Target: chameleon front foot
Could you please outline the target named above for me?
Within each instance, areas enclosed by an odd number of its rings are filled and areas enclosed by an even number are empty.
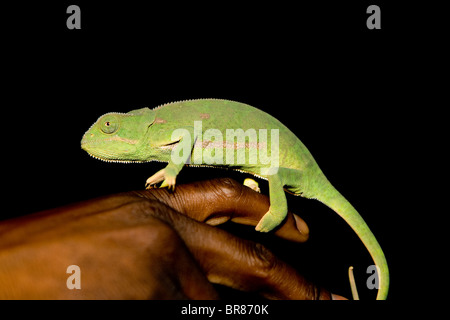
[[[154,174],[146,180],[146,184],[145,185],[146,189],[148,189],[152,188],[158,183],[164,180],[164,169],[161,170]]]
[[[149,189],[155,187],[155,185],[162,181],[161,185],[158,187],[162,188],[166,187],[170,190],[175,190],[176,179],[176,175],[173,174],[170,169],[164,168],[148,178],[145,185],[146,189]]]
[[[259,193],[261,193],[259,186],[259,185],[255,180],[250,178],[246,178],[242,184],[250,188]]]

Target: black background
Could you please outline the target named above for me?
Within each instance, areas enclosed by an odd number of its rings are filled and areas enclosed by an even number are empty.
[[[359,211],[371,228],[385,252],[391,272],[390,300],[402,299],[401,280],[404,263],[400,248],[403,244],[396,233],[402,222],[397,193],[402,185],[406,133],[402,126],[411,113],[403,98],[416,94],[408,82],[412,73],[409,36],[417,31],[398,21],[406,12],[384,1],[374,1],[382,10],[382,30],[367,30],[366,25],[368,2],[360,1],[342,3],[315,2],[311,4],[275,3],[244,5],[238,3],[196,4],[125,2],[62,1],[54,4],[20,3],[5,11],[8,32],[3,37],[5,100],[3,123],[7,129],[3,137],[4,185],[9,186],[5,201],[19,203],[2,212],[2,219],[26,214],[108,194],[143,188],[146,179],[164,164],[110,164],[91,159],[80,147],[81,136],[101,114],[113,111],[123,112],[142,107],[152,107],[171,101],[198,98],[223,98],[247,103],[270,113],[292,130],[309,149],[330,181]],[[373,261],[352,230],[332,211],[318,202],[288,195],[289,208],[305,219],[311,230],[310,240],[304,244],[290,244],[272,237],[255,233],[252,228],[229,225],[223,227],[244,237],[263,242],[278,255],[299,268],[302,273],[333,292],[351,297],[347,276],[347,266],[354,265],[362,299],[375,299],[376,292],[365,289],[366,269]],[[182,183],[219,176],[231,176],[241,182],[246,175],[212,169],[184,168],[176,183]],[[81,7],[81,30],[68,30],[66,9],[72,3]],[[260,180],[264,193],[268,186]]]

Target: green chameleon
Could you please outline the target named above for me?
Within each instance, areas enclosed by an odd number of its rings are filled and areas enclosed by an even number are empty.
[[[269,187],[270,205],[269,209],[256,226],[257,231],[268,232],[280,225],[287,215],[288,210],[286,197],[284,191],[307,198],[319,200],[340,215],[353,229],[367,248],[377,267],[379,291],[376,299],[386,299],[389,285],[389,272],[384,254],[376,239],[363,219],[354,208],[329,182],[306,147],[289,129],[276,119],[263,111],[243,103],[217,99],[199,99],[165,104],[154,109],[144,108],[124,113],[108,113],[100,117],[83,136],[80,146],[93,157],[104,161],[124,163],[158,161],[168,162],[167,166],[150,177],[145,184],[148,188],[162,182],[160,186],[174,189],[177,175],[184,165],[194,165],[232,168],[267,180]]]

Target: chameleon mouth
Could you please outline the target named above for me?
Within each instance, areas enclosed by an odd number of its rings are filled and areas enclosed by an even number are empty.
[[[90,156],[95,159],[100,160],[104,162],[113,163],[140,163],[151,162],[149,161],[131,160],[127,160],[111,159],[103,158],[92,154],[88,152],[89,156]]]
[[[103,162],[116,163],[138,163],[147,162],[149,161],[132,160],[128,160],[118,159],[112,154],[110,154],[106,152],[93,151],[91,148],[93,144],[92,142],[87,142],[83,139],[81,144],[81,148],[89,154],[92,158],[103,161]]]

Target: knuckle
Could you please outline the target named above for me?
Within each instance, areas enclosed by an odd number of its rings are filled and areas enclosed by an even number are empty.
[[[222,197],[230,199],[234,199],[237,197],[239,197],[242,192],[242,185],[235,180],[230,178],[223,178],[218,180],[216,185],[217,185],[219,192]]]
[[[155,220],[155,221],[146,225],[141,229],[143,237],[148,241],[146,242],[153,243],[157,242],[166,245],[169,243],[173,243],[175,239],[179,238],[174,229],[165,223],[159,220]]]
[[[276,259],[274,254],[268,249],[260,243],[254,243],[252,246],[252,251],[251,256],[253,260],[253,265],[255,273],[258,277],[263,279],[270,280],[272,275],[274,274],[274,270],[276,266]]]
[[[176,231],[170,226],[164,222],[155,218],[144,224],[131,226],[117,231],[116,244],[122,246],[127,250],[128,254],[132,254],[135,259],[142,262],[142,257],[146,257],[145,261],[149,261],[155,258],[160,262],[166,261],[173,262],[178,255],[178,251],[182,248],[182,243]]]
[[[156,218],[170,224],[172,223],[172,211],[168,206],[161,202],[157,201],[153,201],[142,199],[130,204],[129,212],[135,217],[139,217],[145,220],[152,218]]]
[[[305,295],[308,301],[309,300],[320,300],[321,291],[320,288],[315,285],[309,282],[305,289],[306,290],[306,294]]]
[[[331,295],[328,291],[321,287],[309,281],[305,280],[303,284],[303,288],[305,300],[331,300]]]
[[[135,246],[139,246],[143,247],[154,246],[160,243],[171,243],[171,240],[177,237],[177,233],[166,223],[156,218],[150,218],[143,221],[115,228],[109,231],[108,233],[118,240],[117,244],[121,243],[127,246],[131,243]]]

